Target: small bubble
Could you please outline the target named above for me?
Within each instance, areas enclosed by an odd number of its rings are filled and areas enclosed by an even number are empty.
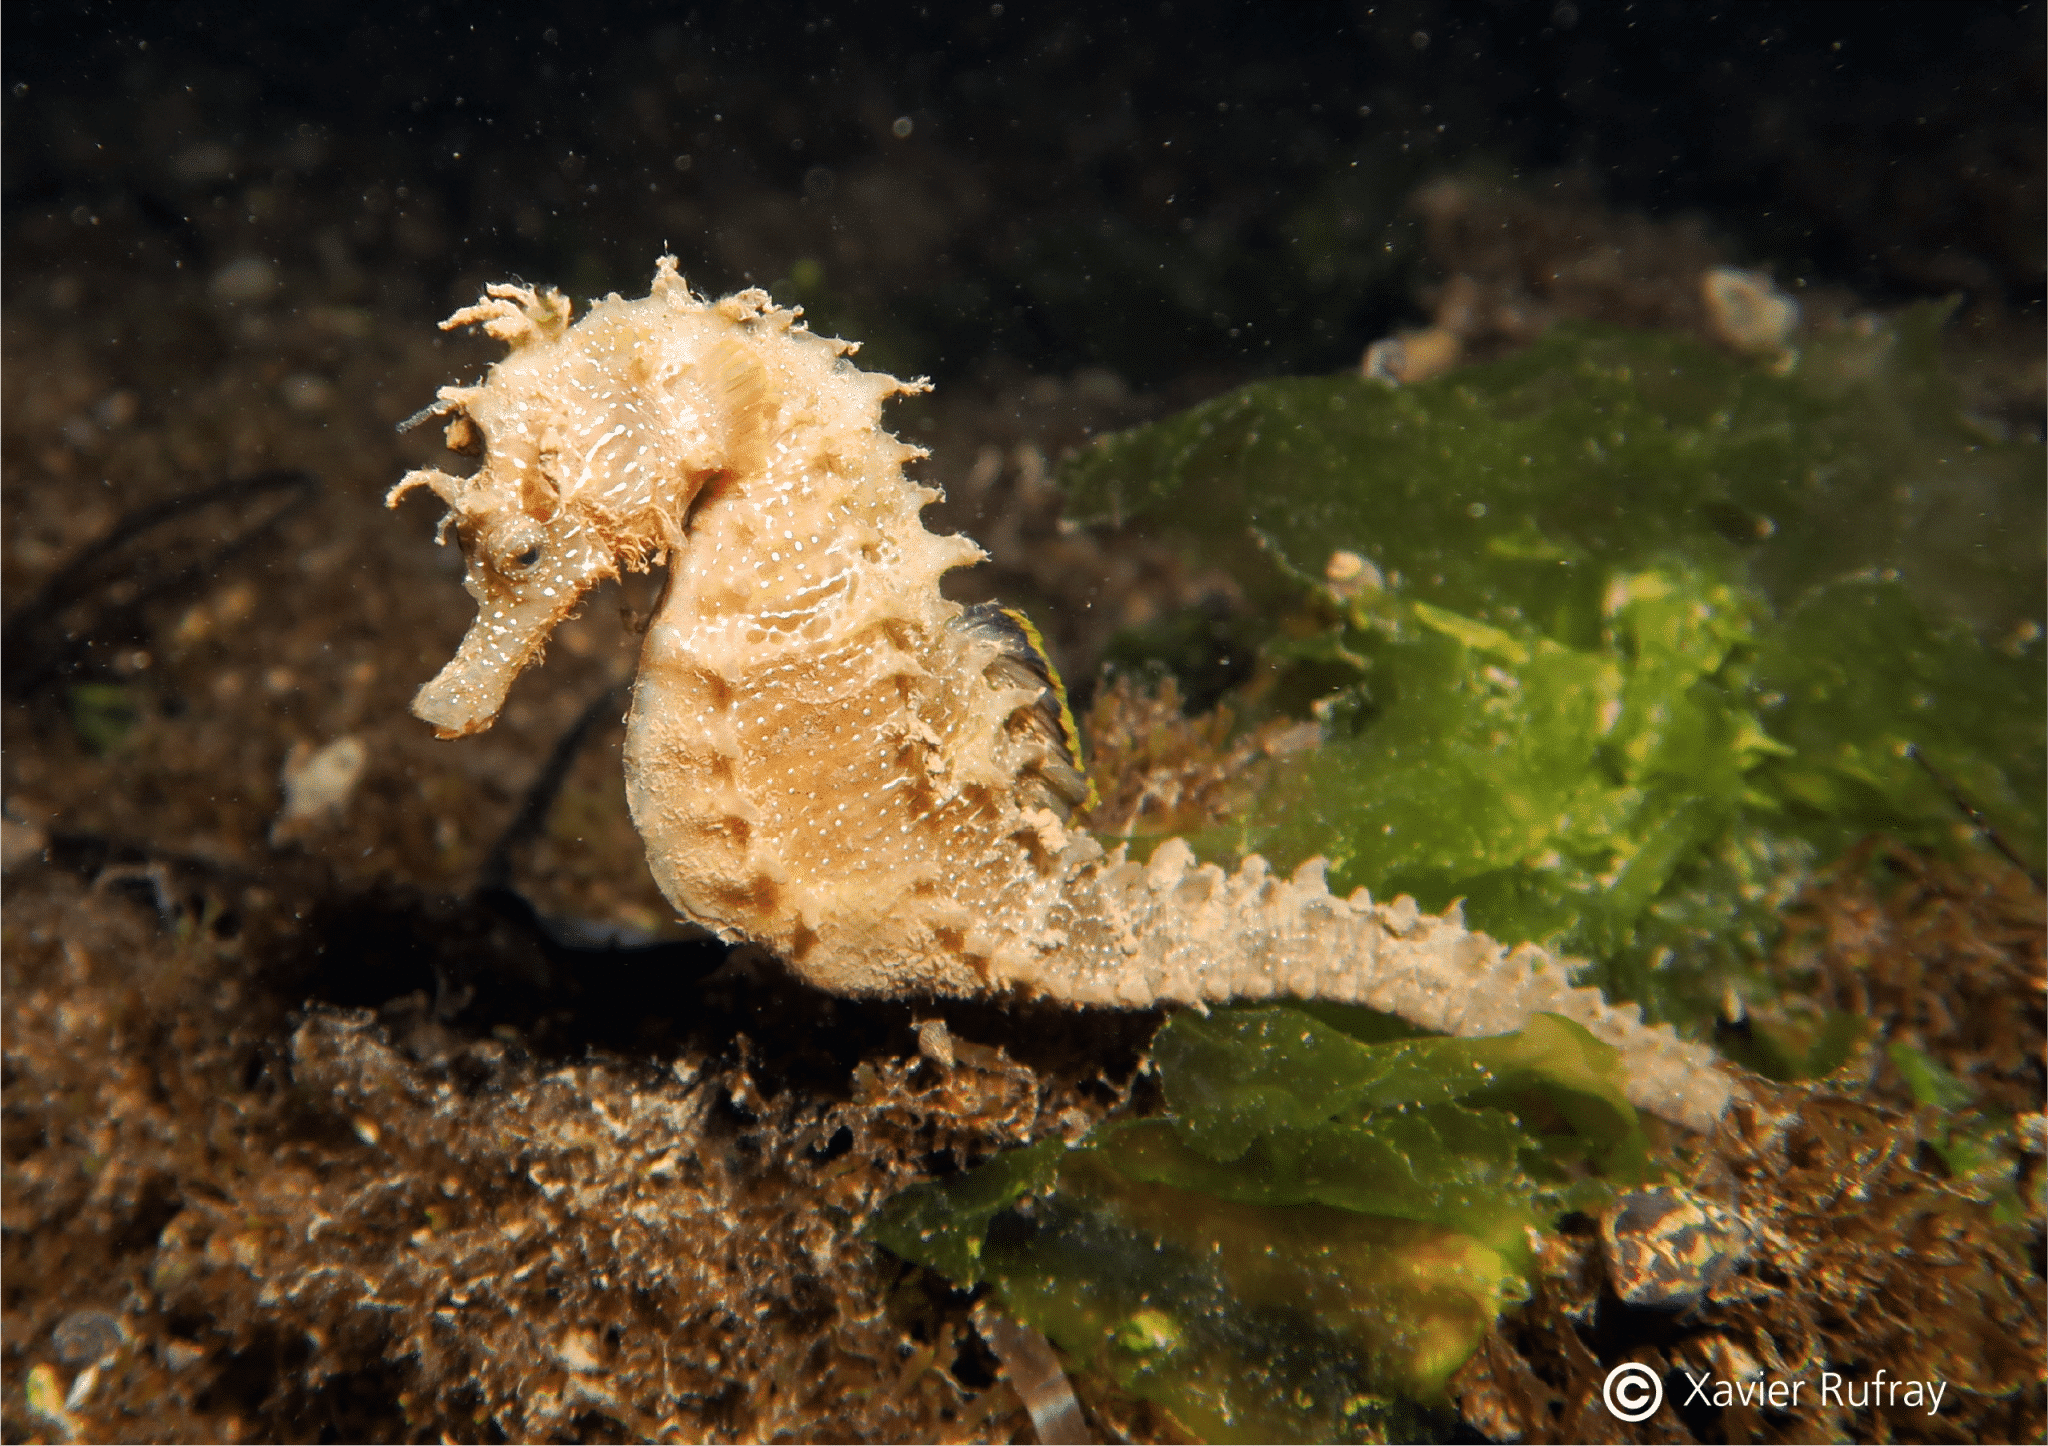
[[[1430,43],[1430,37],[1427,32],[1419,30],[1412,33],[1410,42],[1414,49],[1419,52],[1427,49]]]
[[[898,139],[908,138],[913,133],[914,125],[912,118],[906,115],[898,117],[892,124],[890,133]]]

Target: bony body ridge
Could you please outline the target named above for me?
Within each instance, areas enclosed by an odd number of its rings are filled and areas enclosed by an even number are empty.
[[[642,645],[624,752],[628,799],[657,883],[684,917],[773,950],[812,985],[847,995],[1038,993],[1076,1005],[1134,1007],[1293,996],[1362,1002],[1435,1030],[1469,1037],[1514,1029],[1542,1009],[1567,1015],[1622,1052],[1632,1099],[1695,1129],[1717,1120],[1733,1088],[1708,1051],[1568,983],[1563,963],[1528,945],[1511,951],[1457,919],[1328,892],[1319,859],[1280,879],[1256,856],[1228,874],[1171,840],[1140,865],[1068,824],[1089,793],[1063,695],[1029,624],[1004,608],[966,608],[941,597],[941,576],[985,556],[970,539],[927,532],[920,511],[937,495],[903,473],[919,452],[881,427],[884,401],[926,387],[855,367],[852,344],[820,338],[758,290],[715,301],[693,296],[666,257],[646,299],[598,301],[580,322],[560,294],[501,285],[442,325],[476,324],[510,348],[479,387],[447,387],[420,417],[445,417],[449,447],[481,459],[467,478],[428,468],[406,475],[387,501],[425,487],[447,504],[478,612],[456,656],[417,695],[412,710],[448,738],[489,728],[515,678],[590,586],[665,561],[668,583]]]

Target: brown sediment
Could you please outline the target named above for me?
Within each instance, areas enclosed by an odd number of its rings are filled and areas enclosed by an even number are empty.
[[[1148,691],[1130,677],[1117,677],[1099,692],[1088,716],[1086,732],[1093,749],[1090,766],[1103,795],[1084,820],[1093,831],[1115,838],[1161,838],[1220,825],[1250,802],[1276,757],[1314,742],[1313,736],[1303,741],[1303,726],[1282,718],[1239,732],[1228,707],[1188,717],[1177,683],[1169,677]]]
[[[1736,1109],[1699,1169],[1739,1206],[1759,1242],[1740,1273],[1689,1314],[1622,1313],[1608,1293],[1596,1241],[1586,1232],[1553,1240],[1534,1300],[1501,1320],[1459,1379],[1465,1416],[1483,1429],[1506,1428],[1525,1441],[1627,1441],[1654,1429],[1659,1440],[1937,1440],[2039,1440],[2044,1428],[2042,1385],[2043,1320],[2038,1279],[2023,1231],[1995,1219],[1993,1205],[1916,1164],[1919,1136],[1911,1116],[1818,1087],[1802,1087]],[[1670,1398],[1655,1422],[1632,1428],[1614,1419],[1601,1404],[1601,1381],[1622,1360],[1731,1380],[1761,1369],[1766,1379],[1804,1382],[1799,1408],[1776,1413],[1739,1405],[1682,1419]],[[1853,1411],[1821,1397],[1822,1371],[1861,1381],[1881,1368],[1892,1378],[1938,1381],[1947,1387],[1940,1415],[1896,1403]]]
[[[1731,1110],[1717,1134],[1680,1165],[1698,1189],[1738,1215],[1752,1235],[1750,1255],[1691,1311],[1661,1313],[1620,1309],[1591,1225],[1573,1226],[1551,1242],[1532,1303],[1503,1317],[1459,1378],[1464,1416],[1483,1431],[1530,1441],[1676,1440],[2037,1440],[2048,1427],[2043,1388],[2044,1315],[2039,1268],[2042,1150],[2039,1130],[2004,1140],[2004,1177],[1953,1179],[1936,1151],[1948,1122],[1939,1111],[1917,1107],[1884,1046],[1910,1042],[1965,1081],[1991,1113],[2040,1110],[2042,897],[2024,873],[1987,854],[1951,863],[1871,840],[1828,871],[1794,905],[1779,968],[1832,1007],[1867,1013],[1873,1031],[1858,1059],[1827,1082],[1765,1088]],[[1601,1405],[1601,1381],[1622,1360],[1730,1379],[1761,1368],[1767,1380],[1804,1381],[1800,1408],[1778,1414],[1740,1405],[1683,1417],[1671,1408],[1640,1428],[1620,1424]],[[1895,1402],[1852,1410],[1820,1397],[1821,1371],[1861,1382],[1881,1368],[1892,1378],[1942,1381],[1948,1390],[1939,1415]]]
[[[1134,1067],[1149,1021],[1106,1020],[1100,1029],[1021,1030],[1031,1065],[973,1041],[995,1018],[957,1014],[951,1064],[921,1058],[906,1009],[861,1013],[756,973],[708,986],[697,1011],[706,1032],[665,1051],[563,1051],[560,1017],[482,1030],[450,1027],[424,992],[372,1008],[294,1005],[279,976],[333,993],[317,961],[342,912],[368,912],[372,902],[258,886],[181,873],[147,899],[46,864],[15,881],[7,921],[7,1436],[111,1440],[549,1438],[610,1439],[921,1439],[1027,1430],[1020,1403],[996,1385],[967,1320],[967,1304],[865,1245],[858,1227],[900,1185],[1049,1133],[1082,1131],[1125,1093],[1103,1075]],[[487,1015],[495,978],[523,967],[517,944],[430,906],[413,922],[468,936]],[[27,1411],[22,1383],[33,1366],[74,1396],[61,1420]],[[75,1358],[81,1311],[118,1323],[94,1359]],[[258,922],[267,895],[308,915],[303,927]]]
[[[1909,1109],[1914,1097],[1882,1046],[1903,1044],[1933,1057],[1973,1093],[1980,1108],[2010,1114],[2039,1111],[2048,1092],[2048,969],[2044,969],[2044,939],[2048,939],[2048,901],[2026,873],[1986,853],[1973,852],[1954,861],[1935,859],[1881,839],[1857,847],[1818,879],[1792,911],[1780,966],[1789,986],[1816,1006],[1865,1016],[1873,1032],[1874,1098]]]
[[[945,1156],[967,1164],[1004,1145],[1083,1126],[1118,1096],[1055,1058],[1025,1067],[957,1030],[951,1067],[920,1055],[905,1014],[895,1044],[866,1051],[832,1090],[791,1087],[792,1036],[826,1023],[760,978],[733,982],[790,1033],[713,1056],[537,1058],[515,1030],[468,1035],[438,1023],[425,996],[372,1011],[318,1007],[295,1024],[273,980],[333,919],[317,914],[302,938],[265,924],[290,889],[216,882],[187,864],[92,891],[55,866],[16,877],[8,917],[7,1332],[14,1381],[29,1362],[58,1370],[66,1387],[96,1364],[96,1385],[71,1416],[86,1439],[280,1439],[326,1433],[380,1439],[512,1433],[756,1438],[790,1422],[827,1436],[1007,1436],[1024,1430],[1022,1407],[994,1379],[967,1329],[965,1305],[888,1266],[852,1239],[865,1209]],[[1976,1201],[1923,1168],[1908,1115],[1809,1086],[1776,1093],[1733,1119],[1696,1172],[1758,1227],[1760,1246],[1746,1270],[1650,1354],[1697,1371],[1750,1357],[1790,1368],[1875,1360],[1952,1383],[1947,1440],[2038,1437],[2039,1308],[2021,1243]],[[1530,1439],[1623,1439],[1597,1405],[1598,1379],[1624,1349],[1601,1334],[1598,1248],[1590,1234],[1559,1238],[1534,1303],[1508,1317],[1465,1377],[1467,1418]],[[1925,1421],[1801,1417],[1723,1424],[1763,1440],[1924,1435]],[[1083,1380],[1083,1401],[1134,1439],[1180,1439],[1157,1411]],[[65,1324],[93,1310],[119,1321],[120,1344],[95,1364],[62,1355]],[[9,1435],[27,1440],[51,1424],[18,1415],[11,1391]]]

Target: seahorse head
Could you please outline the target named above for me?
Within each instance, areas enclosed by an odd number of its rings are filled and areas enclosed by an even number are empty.
[[[638,302],[608,298],[572,327],[570,302],[557,292],[494,284],[479,304],[455,313],[442,329],[475,324],[511,349],[476,387],[448,387],[408,424],[445,417],[448,448],[480,459],[470,476],[423,468],[409,473],[386,498],[393,506],[414,487],[430,490],[449,507],[438,540],[452,528],[466,561],[465,586],[479,610],[455,657],[418,692],[411,709],[445,738],[480,732],[493,722],[516,675],[541,656],[547,637],[595,584],[681,550],[683,518],[697,491],[732,465],[730,359],[717,334],[732,325],[689,295],[671,258],[663,258],[651,296]]]

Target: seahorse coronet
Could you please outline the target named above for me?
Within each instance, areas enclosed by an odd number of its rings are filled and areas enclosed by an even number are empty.
[[[673,257],[662,257],[646,299],[603,298],[579,321],[560,293],[498,285],[443,326],[477,325],[509,347],[479,387],[447,387],[421,417],[446,416],[450,448],[481,457],[472,475],[417,469],[391,489],[391,506],[419,487],[444,501],[479,612],[455,657],[416,697],[412,710],[448,738],[489,728],[512,683],[590,586],[665,559],[668,583],[643,640],[624,752],[627,797],[656,881],[679,913],[728,939],[766,946],[814,986],[853,996],[1036,994],[1077,1006],[1129,1008],[1295,997],[1361,1002],[1446,1034],[1499,1034],[1546,1010],[1572,1018],[1620,1051],[1631,1099],[1686,1126],[1710,1129],[1736,1090],[1710,1051],[1570,983],[1564,960],[1467,930],[1458,911],[1428,916],[1409,898],[1333,897],[1321,858],[1282,876],[1254,854],[1228,873],[1171,838],[1140,863],[1067,825],[1085,783],[1049,694],[1057,675],[994,622],[942,597],[941,577],[985,557],[971,538],[929,532],[920,513],[938,494],[903,473],[922,453],[882,428],[882,403],[929,387],[856,367],[851,344],[818,336],[758,289],[715,301],[691,294]]]

